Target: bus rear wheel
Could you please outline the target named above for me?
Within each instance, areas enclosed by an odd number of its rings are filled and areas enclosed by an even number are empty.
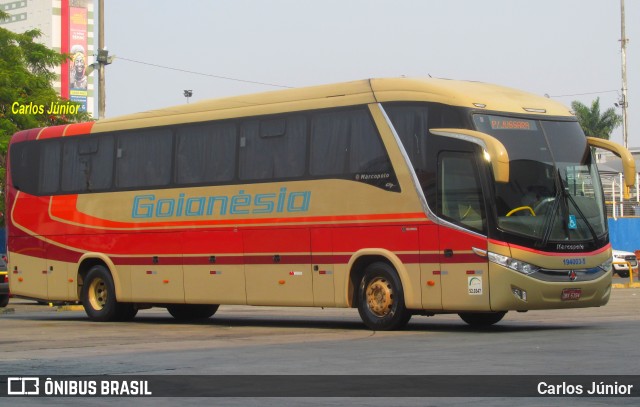
[[[0,308],[2,308],[6,307],[9,303],[9,295],[0,295]]]
[[[469,325],[473,327],[485,327],[493,325],[499,322],[505,316],[506,312],[486,312],[482,313],[459,313],[460,318]]]
[[[84,280],[81,295],[82,304],[87,314],[91,320],[103,322],[128,320],[134,317],[137,311],[131,304],[118,303],[116,299],[114,282],[110,272],[104,265],[97,265],[92,267]]]
[[[387,263],[377,262],[366,267],[358,292],[358,309],[362,320],[367,327],[375,331],[392,330],[402,329],[409,321],[411,317],[410,311],[406,309],[401,282],[394,268]]]
[[[215,314],[218,309],[219,305],[183,304],[175,304],[167,306],[168,311],[176,320],[183,321],[192,321],[208,319]]]

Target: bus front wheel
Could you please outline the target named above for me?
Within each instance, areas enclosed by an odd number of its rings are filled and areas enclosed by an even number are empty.
[[[387,263],[377,262],[366,267],[358,292],[358,309],[362,320],[367,327],[376,331],[401,329],[407,324],[411,317],[410,311],[406,309],[401,282],[394,268]]]
[[[460,318],[469,325],[473,327],[485,327],[490,326],[499,322],[505,316],[506,312],[488,312],[484,313],[459,313]]]
[[[176,320],[183,321],[192,321],[208,319],[215,314],[219,306],[217,305],[184,304],[175,304],[166,306],[168,311]]]
[[[102,322],[124,320],[132,319],[138,311],[130,304],[118,303],[116,299],[114,282],[110,272],[107,268],[101,265],[97,265],[92,267],[84,280],[81,295],[82,304],[87,314],[91,320]]]

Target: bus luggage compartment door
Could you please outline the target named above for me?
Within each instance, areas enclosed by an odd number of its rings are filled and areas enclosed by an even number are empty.
[[[314,305],[312,272],[311,267],[310,233],[308,228],[292,228],[290,229],[251,229],[242,231],[244,248],[245,270],[247,301],[248,305],[309,306]]]

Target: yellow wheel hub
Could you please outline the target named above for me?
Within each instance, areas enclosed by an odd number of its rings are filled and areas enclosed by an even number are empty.
[[[383,317],[389,314],[393,305],[393,289],[390,282],[380,276],[370,281],[366,289],[366,297],[369,308],[376,316]]]
[[[107,288],[106,284],[104,280],[100,278],[96,278],[92,280],[89,289],[88,294],[91,305],[94,309],[99,310],[103,309],[107,302],[109,294]]]

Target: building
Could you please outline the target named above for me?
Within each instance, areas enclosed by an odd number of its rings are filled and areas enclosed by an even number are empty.
[[[625,198],[625,190],[622,172],[622,164],[620,158],[610,152],[601,150],[596,150],[595,156],[604,191],[608,216],[615,218],[629,216],[640,216],[640,174],[636,174],[636,179],[635,186],[627,190],[629,196]],[[636,171],[640,173],[640,148],[636,147],[630,147],[629,149],[635,161],[636,167]]]
[[[86,68],[94,57],[94,0],[0,0],[0,9],[9,14],[9,19],[0,19],[0,27],[16,32],[22,32],[33,29],[39,29],[42,33],[39,41],[48,47],[60,52],[72,55],[72,59],[57,68],[58,79],[53,85],[62,97],[82,104],[82,109],[94,115],[94,82],[92,76],[87,77],[85,73]]]

